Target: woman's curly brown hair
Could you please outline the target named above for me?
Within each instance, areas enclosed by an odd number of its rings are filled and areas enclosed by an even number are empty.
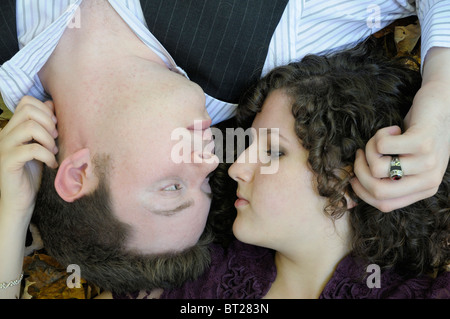
[[[245,128],[250,126],[256,114],[261,111],[264,100],[274,90],[280,89],[293,98],[292,113],[295,119],[295,130],[304,147],[309,153],[308,162],[317,179],[317,187],[320,195],[330,199],[325,211],[333,219],[339,218],[348,210],[344,194],[348,194],[359,204],[350,211],[349,218],[353,231],[353,254],[370,264],[377,264],[383,268],[393,268],[405,274],[414,275],[436,271],[450,262],[449,174],[448,168],[437,194],[430,198],[388,213],[384,213],[357,198],[351,187],[350,180],[353,176],[353,167],[356,151],[364,148],[369,139],[380,129],[388,126],[397,125],[403,129],[403,119],[411,105],[415,94],[421,85],[420,73],[412,70],[404,63],[385,58],[372,41],[367,41],[356,48],[328,56],[308,55],[299,62],[276,68],[268,74],[246,93],[239,107],[237,117],[238,125]]]

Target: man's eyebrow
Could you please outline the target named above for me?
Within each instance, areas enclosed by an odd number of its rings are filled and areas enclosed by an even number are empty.
[[[183,203],[177,207],[171,210],[152,210],[152,212],[159,215],[170,216],[175,214],[194,205],[194,201],[192,200],[190,200]]]

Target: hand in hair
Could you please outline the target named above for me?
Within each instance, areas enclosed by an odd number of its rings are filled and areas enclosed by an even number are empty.
[[[424,67],[422,87],[415,96],[411,109],[405,119],[405,131],[402,135],[398,127],[390,127],[379,130],[366,146],[365,152],[359,151],[356,158],[354,170],[357,178],[352,179],[352,187],[356,194],[367,203],[385,212],[404,207],[423,199],[433,196],[437,191],[449,162],[450,150],[450,94],[448,89],[450,85],[450,49],[434,48],[428,54]],[[389,162],[391,158],[390,154],[399,154],[402,167],[405,175],[401,180],[391,181],[388,177]]]

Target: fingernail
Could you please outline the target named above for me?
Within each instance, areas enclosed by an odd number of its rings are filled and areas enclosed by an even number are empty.
[[[56,116],[55,117],[53,114],[52,119],[55,124],[57,124],[57,120]]]
[[[57,154],[59,150],[57,146],[55,146],[53,150],[53,153],[56,154]]]
[[[56,129],[52,132],[52,136],[56,139],[58,136],[58,131]]]

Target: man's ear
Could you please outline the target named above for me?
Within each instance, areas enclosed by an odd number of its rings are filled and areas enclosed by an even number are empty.
[[[67,202],[72,202],[94,191],[98,184],[98,179],[94,171],[94,167],[91,158],[89,149],[82,149],[65,158],[59,167],[55,180],[55,187],[57,192],[62,199]]]

